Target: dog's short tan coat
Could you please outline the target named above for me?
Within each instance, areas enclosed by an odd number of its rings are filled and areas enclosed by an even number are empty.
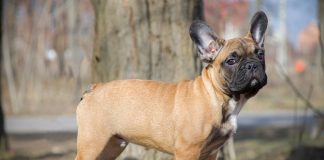
[[[202,74],[193,80],[185,81],[181,81],[177,83],[167,83],[155,81],[143,80],[122,80],[101,84],[96,84],[92,86],[91,90],[84,94],[80,103],[77,108],[78,137],[77,142],[77,160],[110,159],[116,158],[124,149],[127,143],[130,142],[157,149],[174,155],[176,160],[190,160],[214,158],[216,154],[211,154],[213,150],[218,149],[228,138],[232,134],[227,132],[235,132],[235,124],[224,122],[225,115],[231,115],[237,104],[242,105],[248,97],[241,96],[237,100],[228,94],[225,87],[226,85],[225,73],[220,64],[235,50],[240,57],[248,57],[253,55],[256,45],[252,38],[251,34],[249,34],[242,38],[235,38],[227,41],[221,40],[217,42],[223,46],[216,58],[213,62],[203,69]],[[229,106],[234,103],[234,108]],[[223,128],[225,132],[220,132]]]

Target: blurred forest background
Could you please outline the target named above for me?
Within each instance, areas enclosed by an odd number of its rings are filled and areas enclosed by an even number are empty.
[[[242,112],[252,116],[267,115],[291,115],[304,114],[301,125],[261,127],[240,128],[235,139],[236,159],[265,159],[273,151],[277,159],[303,159],[304,152],[307,158],[309,152],[316,156],[318,152],[324,152],[324,140],[323,136],[324,122],[323,114],[324,106],[324,66],[323,43],[321,39],[324,34],[324,1],[316,0],[168,0],[47,0],[2,0],[1,39],[1,104],[0,129],[7,128],[10,151],[0,152],[0,159],[47,159],[73,159],[75,152],[75,128],[69,133],[45,132],[34,134],[30,131],[27,135],[23,129],[16,131],[9,128],[19,128],[19,126],[8,126],[8,119],[14,121],[20,118],[32,119],[36,117],[38,121],[44,121],[49,118],[74,117],[76,108],[82,93],[91,83],[133,78],[161,80],[171,82],[187,79],[191,79],[200,74],[202,67],[188,33],[189,26],[193,20],[200,19],[207,21],[218,35],[227,39],[247,34],[251,17],[258,10],[264,10],[270,19],[265,41],[268,84],[259,94],[248,102]],[[170,156],[151,150],[147,151],[138,147],[130,146],[122,157],[132,156],[141,159],[170,159]],[[62,123],[70,123],[75,126],[74,122],[63,119]],[[30,126],[38,125],[30,121]],[[322,154],[317,156],[324,159]]]

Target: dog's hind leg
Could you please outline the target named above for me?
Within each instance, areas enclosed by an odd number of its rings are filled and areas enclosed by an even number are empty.
[[[77,146],[77,154],[75,160],[93,160],[100,159],[101,154],[104,150],[106,145],[109,141],[109,140],[112,136],[112,134],[106,132],[104,133],[98,133],[97,130],[96,125],[92,125],[91,123],[84,123],[83,118],[82,120],[78,120],[78,125]]]
[[[79,106],[77,113],[78,132],[77,139],[77,153],[76,160],[112,160],[116,158],[125,148],[127,146],[127,142],[123,139],[118,136],[111,133],[111,129],[102,123],[94,116],[92,116],[91,111],[84,115],[85,110],[84,109],[85,106]]]
[[[113,160],[118,157],[121,153],[126,147],[128,143],[128,142],[118,136],[114,135],[107,139],[101,136],[100,137],[96,136],[88,137],[83,134],[79,130],[77,141],[77,154],[75,160],[96,160],[94,159],[101,160]],[[110,135],[109,136],[105,136],[105,137],[109,137]]]
[[[107,120],[97,119],[99,113],[94,112],[88,108],[92,106],[90,106],[85,102],[88,102],[84,100],[80,104],[77,109],[77,122],[78,126],[77,145],[77,151],[76,160],[94,160],[98,159],[100,160],[115,159],[124,149],[127,145],[127,142],[121,138],[113,134],[111,128],[108,127],[111,126],[103,122],[103,121],[107,122]]]

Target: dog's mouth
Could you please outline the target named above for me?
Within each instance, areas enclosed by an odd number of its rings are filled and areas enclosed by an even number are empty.
[[[267,81],[267,78],[265,74],[264,76],[261,77],[263,78],[257,77],[252,77],[247,87],[249,90],[249,88],[253,89],[253,88],[257,89],[261,89],[262,87],[266,85]]]
[[[262,88],[262,87],[266,85],[267,81],[266,82],[266,78],[263,80],[262,80],[255,78],[251,78],[251,80],[250,80],[245,83],[238,84],[234,85],[230,85],[230,87],[229,88],[232,93],[237,94],[242,94],[247,93],[253,91],[257,91]]]
[[[259,83],[259,81],[257,79],[253,78],[250,83],[250,86],[253,87],[258,85]]]

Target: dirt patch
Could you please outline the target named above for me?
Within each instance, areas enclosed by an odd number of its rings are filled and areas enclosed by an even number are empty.
[[[76,133],[51,133],[49,134],[34,134],[14,135],[10,135],[9,138],[11,151],[8,153],[4,153],[0,154],[3,160],[59,160],[74,159],[75,154],[76,138]]]

